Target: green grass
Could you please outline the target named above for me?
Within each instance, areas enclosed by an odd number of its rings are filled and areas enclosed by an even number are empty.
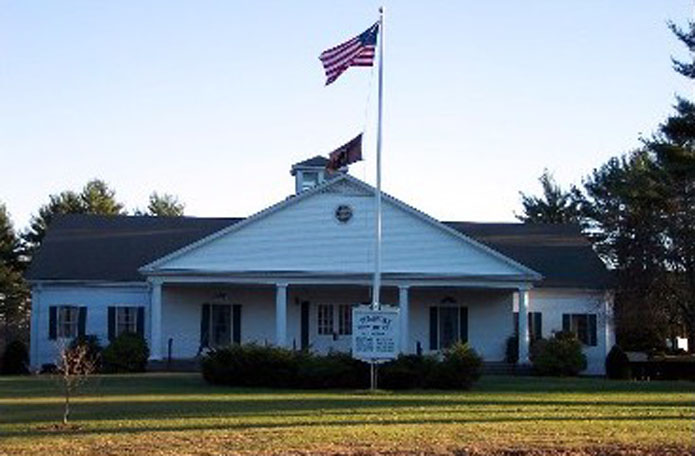
[[[190,454],[282,453],[290,451],[321,453],[371,453],[396,449],[403,453],[433,452],[447,454],[463,448],[477,454],[529,450],[590,452],[608,448],[657,453],[666,449],[677,454],[695,454],[695,382],[624,382],[595,379],[564,379],[501,377],[484,377],[471,392],[416,392],[371,394],[357,391],[291,391],[239,389],[208,386],[196,374],[151,374],[141,375],[95,377],[74,401],[72,420],[76,428],[66,430],[52,428],[62,415],[62,401],[55,381],[45,377],[0,377],[0,453],[65,455],[96,454],[127,454],[131,455]]]

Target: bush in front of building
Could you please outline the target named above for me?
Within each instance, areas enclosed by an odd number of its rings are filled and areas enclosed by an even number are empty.
[[[631,373],[630,362],[627,355],[617,343],[612,348],[606,357],[605,364],[606,376],[611,379],[631,379]]]
[[[29,374],[29,354],[26,346],[22,341],[14,340],[8,344],[5,348],[1,362],[0,373],[4,375],[24,375]]]
[[[587,361],[586,357],[582,351],[582,344],[573,333],[567,332],[556,332],[554,336],[547,340],[543,339],[536,340],[531,347],[531,360],[535,372],[540,375],[549,376],[576,376],[587,367]]]
[[[102,370],[107,373],[118,373],[141,372],[145,371],[150,352],[147,343],[143,337],[133,333],[125,332],[120,335],[111,341],[107,347],[103,349],[101,358],[102,362]]]
[[[211,350],[201,359],[202,376],[208,383],[232,386],[311,389],[322,388],[363,389],[369,387],[369,364],[352,358],[350,354],[336,352],[325,355],[320,355],[277,347],[250,344],[230,346]],[[457,344],[444,352],[441,358],[434,356],[402,355],[397,359],[379,367],[379,387],[387,389],[435,388],[442,389],[467,389],[479,378],[482,360],[467,344]]]
[[[363,388],[368,386],[368,368],[366,364],[345,354],[335,353],[321,356],[306,352],[271,346],[261,346],[254,343],[244,345],[236,345],[210,350],[201,360],[202,377],[209,383],[233,386],[313,389],[318,388]]]
[[[384,365],[379,367],[378,385],[380,388],[397,390],[404,389],[423,389],[428,387],[428,380],[432,378],[438,366],[441,362],[435,355],[400,355],[397,359]]]
[[[97,335],[84,335],[76,337],[72,340],[68,348],[73,350],[82,345],[86,346],[88,361],[94,368],[96,372],[101,370],[103,348],[100,343]]]
[[[338,388],[345,389],[366,388],[369,384],[369,365],[363,362],[355,359],[348,353],[335,352],[322,356],[309,354],[305,352],[299,358],[297,374],[297,387],[310,389],[323,388]]]
[[[470,389],[474,383],[480,377],[482,366],[482,359],[477,353],[469,344],[458,342],[443,352],[443,359],[437,364],[432,376],[428,378],[426,387],[440,389]]]

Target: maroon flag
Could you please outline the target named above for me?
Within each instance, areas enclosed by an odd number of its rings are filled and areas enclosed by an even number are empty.
[[[329,161],[326,166],[326,170],[330,172],[336,171],[343,167],[356,162],[362,160],[362,134],[359,134],[358,136],[329,154]]]

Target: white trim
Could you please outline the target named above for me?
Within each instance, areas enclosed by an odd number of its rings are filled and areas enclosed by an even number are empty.
[[[277,275],[176,275],[157,276],[157,278],[166,278],[166,284],[199,284],[203,283],[226,284],[250,284],[274,286],[281,280],[291,285],[358,285],[371,286],[371,276],[364,274],[349,275],[335,273],[337,274],[311,275],[293,275],[289,274]],[[415,287],[441,287],[474,288],[517,289],[526,283],[521,280],[507,280],[501,279],[497,281],[487,280],[482,280],[478,277],[462,278],[439,276],[428,278],[424,277],[405,278],[390,278],[387,274],[382,283],[382,287],[396,287],[404,285]]]
[[[288,198],[265,209],[243,220],[233,224],[214,233],[166,255],[142,267],[138,271],[143,274],[152,273],[163,264],[214,240],[243,228],[247,225],[270,215],[289,206],[297,203],[313,195],[324,191],[328,188],[344,181],[351,183],[374,195],[376,190],[368,184],[347,174],[343,174],[337,178],[326,181],[293,197]],[[383,192],[382,197],[397,207],[454,237],[500,260],[527,275],[526,280],[539,281],[543,279],[542,274],[463,234],[428,215]]]

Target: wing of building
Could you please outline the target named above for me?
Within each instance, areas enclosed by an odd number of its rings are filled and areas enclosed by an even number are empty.
[[[351,307],[370,300],[374,253],[374,188],[346,173],[324,174],[324,158],[316,157],[291,167],[296,180],[296,194],[247,218],[215,218],[69,215],[55,218],[27,274],[32,286],[31,366],[55,362],[57,342],[83,334],[97,335],[104,344],[123,331],[140,332],[149,342],[152,360],[196,358],[204,348],[251,341],[322,352],[351,349]],[[521,362],[527,361],[529,341],[563,329],[575,332],[583,343],[589,364],[586,374],[603,374],[605,357],[614,342],[609,274],[577,226],[454,222],[441,222],[391,196],[383,195],[383,302],[401,307],[400,349],[407,353],[439,351],[460,340],[467,341],[489,362],[504,362],[508,338],[520,332],[519,347]]]

